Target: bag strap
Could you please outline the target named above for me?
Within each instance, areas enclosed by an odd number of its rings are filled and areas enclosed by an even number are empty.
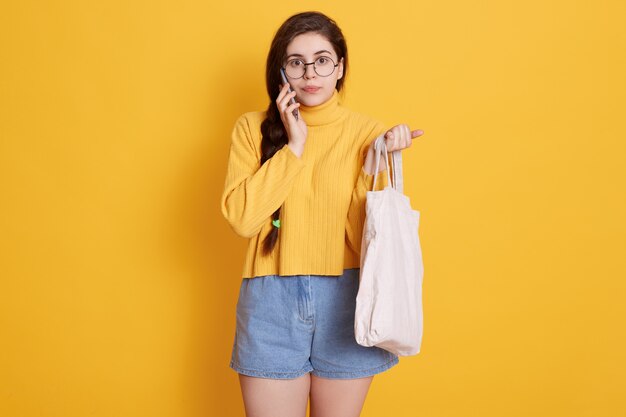
[[[372,187],[372,191],[376,190],[375,189],[376,181],[379,169],[379,165],[381,154],[387,158],[387,154],[386,145],[384,139],[384,134],[382,134],[378,137],[377,137],[374,143],[375,159],[375,171],[373,183]],[[389,169],[386,169],[388,180],[388,184],[391,184],[391,180],[389,172]],[[387,162],[387,167],[389,167],[388,160]]]
[[[372,191],[375,190],[376,179],[378,174],[379,164],[381,155],[384,155],[387,160],[387,170],[386,168],[388,182],[392,187],[401,193],[403,193],[403,182],[402,161],[401,150],[391,152],[391,158],[393,174],[393,182],[390,176],[389,161],[387,149],[383,133],[374,141],[375,158],[376,164]]]
[[[400,150],[392,152],[393,174],[393,184],[395,189],[401,193],[403,193],[403,181],[402,158],[402,154]]]

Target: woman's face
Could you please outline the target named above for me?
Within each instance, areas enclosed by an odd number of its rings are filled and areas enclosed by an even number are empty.
[[[314,65],[307,65],[305,75],[296,79],[288,77],[289,84],[296,93],[296,101],[306,106],[315,106],[324,103],[333,96],[338,78],[339,80],[343,75],[343,58],[340,62],[331,43],[323,36],[317,33],[310,32],[296,36],[289,44],[286,51],[286,58],[282,66],[286,68],[291,60],[297,59],[300,62],[292,62],[292,65],[300,65],[313,62],[323,57],[331,58],[334,63],[339,64],[329,76],[320,76],[314,70]],[[320,63],[326,61],[322,59]]]

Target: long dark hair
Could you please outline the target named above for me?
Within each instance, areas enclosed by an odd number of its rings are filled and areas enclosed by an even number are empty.
[[[337,80],[336,89],[340,92],[345,81],[348,66],[347,45],[342,32],[333,19],[319,12],[310,11],[296,14],[287,19],[276,32],[268,54],[266,66],[266,86],[270,101],[266,114],[266,118],[261,125],[262,140],[261,145],[261,166],[288,142],[288,137],[277,107],[276,102],[282,81],[280,77],[279,69],[283,63],[289,43],[298,35],[309,32],[317,33],[325,37],[332,45],[339,59],[343,58],[343,77]],[[263,241],[263,255],[270,255],[278,239],[279,228],[273,226],[271,231]],[[280,207],[272,214],[272,220],[279,220]]]

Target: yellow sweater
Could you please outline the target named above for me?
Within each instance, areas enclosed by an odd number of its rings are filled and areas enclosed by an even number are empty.
[[[262,137],[260,126],[265,117],[265,112],[246,112],[238,118],[233,128],[224,190],[221,199],[221,211],[235,232],[249,241],[242,274],[243,278],[267,275],[319,275],[340,276],[345,268],[358,268],[360,264],[360,245],[365,216],[366,192],[372,189],[374,176],[366,173],[362,168],[370,143],[387,129],[377,120],[342,107],[336,90],[331,99],[321,105],[309,107],[301,104],[299,112],[309,128],[303,154],[299,159],[286,144],[260,167]],[[271,255],[262,255],[262,242],[272,229],[271,215],[281,206],[279,236]],[[377,175],[376,190],[382,190],[387,184],[387,176],[382,172]]]

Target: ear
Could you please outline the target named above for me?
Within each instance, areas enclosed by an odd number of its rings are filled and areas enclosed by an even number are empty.
[[[343,64],[344,60],[344,58],[342,57],[339,62],[338,71],[338,76],[337,80],[341,79],[343,76],[344,68]]]

